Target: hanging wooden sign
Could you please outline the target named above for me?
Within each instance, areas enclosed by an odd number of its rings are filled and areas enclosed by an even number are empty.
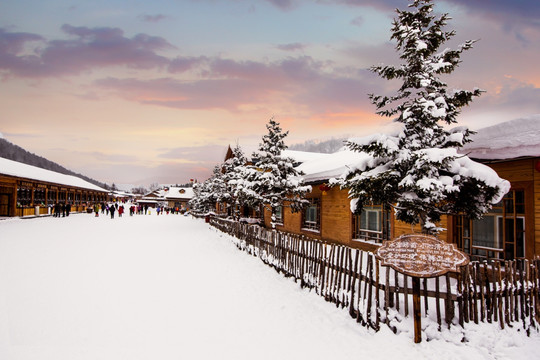
[[[467,255],[455,248],[455,245],[447,243],[435,237],[421,234],[405,234],[392,241],[385,241],[381,247],[375,251],[375,256],[381,261],[381,265],[390,267],[399,272],[412,277],[413,289],[414,336],[414,343],[421,343],[421,320],[420,297],[420,278],[438,277],[449,272],[459,272],[461,266],[465,266],[469,263],[469,259]]]
[[[421,234],[408,234],[403,235],[392,241],[385,241],[381,247],[375,252],[375,256],[380,260],[383,266],[389,266],[399,272],[410,276],[422,278],[438,277],[449,272],[458,272],[461,266],[465,266],[469,263],[469,259],[467,255],[457,249],[454,244],[447,243],[435,237]]]

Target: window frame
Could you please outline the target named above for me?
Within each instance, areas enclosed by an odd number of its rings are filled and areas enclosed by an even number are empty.
[[[384,241],[391,240],[393,227],[390,206],[379,204],[372,204],[363,207],[361,214],[352,214],[352,241],[364,242],[368,242],[380,244]],[[369,229],[370,224],[368,214],[372,213],[376,213],[377,217],[376,221],[378,230]],[[365,221],[367,226],[363,227],[364,214],[366,214]]]
[[[305,231],[316,232],[321,233],[321,198],[317,197],[316,197],[306,199],[311,203],[302,210],[302,217],[301,230]],[[310,209],[315,208],[315,220],[306,220]]]
[[[453,222],[455,231],[454,234],[454,241],[458,246],[458,248],[466,253],[474,260],[480,260],[489,259],[501,261],[508,260],[522,259],[526,257],[527,231],[527,217],[526,190],[520,187],[510,190],[499,203],[494,205],[490,212],[486,213],[483,219],[477,220],[473,220],[463,215],[455,216]],[[493,219],[493,223],[492,242],[494,246],[486,246],[475,244],[474,232],[475,226],[475,222],[482,221],[488,217]],[[507,221],[513,222],[511,232],[507,232]],[[518,219],[521,224],[521,229],[518,225]],[[523,202],[518,202],[518,199],[523,199]]]

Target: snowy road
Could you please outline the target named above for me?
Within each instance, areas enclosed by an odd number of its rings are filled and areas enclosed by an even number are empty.
[[[376,358],[425,359],[513,359],[538,357],[539,337],[526,338],[518,334],[476,330],[466,346],[452,339],[451,332],[445,338],[413,346],[410,334],[394,335],[386,328],[375,334],[356,324],[344,310],[338,309],[262,264],[258,259],[239,251],[227,238],[201,221],[181,216],[126,216],[112,220],[105,216],[95,217],[85,214],[76,214],[66,218],[13,219],[0,221],[0,360],[37,359],[71,360],[84,359],[344,359]]]

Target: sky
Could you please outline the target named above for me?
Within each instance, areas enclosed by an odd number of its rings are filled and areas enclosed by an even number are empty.
[[[152,183],[179,183],[206,179],[215,165],[222,162],[228,145],[240,145],[248,155],[255,150],[266,130],[267,121],[273,116],[289,134],[285,140],[290,145],[307,141],[365,135],[384,130],[392,120],[379,117],[367,94],[394,94],[399,85],[382,79],[368,70],[370,66],[381,64],[400,65],[394,42],[390,41],[390,29],[396,8],[406,9],[407,0],[250,0],[96,0],[91,2],[72,0],[7,0],[0,3],[0,133],[7,140],[70,169],[106,183],[144,185]],[[540,2],[536,0],[435,0],[435,13],[450,13],[452,18],[445,30],[456,30],[455,38],[442,46],[453,48],[468,40],[478,40],[473,48],[462,56],[462,64],[453,74],[443,77],[450,88],[483,89],[485,93],[462,112],[458,123],[474,129],[540,113]]]

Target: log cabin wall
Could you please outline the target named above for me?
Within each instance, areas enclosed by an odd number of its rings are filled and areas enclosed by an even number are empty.
[[[70,202],[72,206],[71,212],[81,212],[86,210],[86,205],[90,203],[107,201],[107,192],[95,190],[70,187],[64,185],[6,175],[0,175],[0,217],[26,216],[45,215],[50,213],[49,207],[57,202]],[[18,189],[25,189],[24,194],[25,194],[24,205],[18,197]]]
[[[319,187],[320,183],[312,185],[312,192],[305,197],[309,198],[320,198],[320,227],[319,231],[306,229],[302,226],[303,220],[303,213],[292,213],[289,207],[285,206],[283,210],[283,223],[276,226],[277,230],[303,235],[333,243],[337,243],[369,251],[373,251],[378,245],[353,239],[353,217],[350,208],[347,190],[342,190],[337,187],[332,188],[324,194]],[[532,259],[540,254],[540,171],[535,168],[540,168],[540,158],[503,161],[485,164],[492,168],[503,178],[511,182],[512,190],[521,190],[525,192],[525,258]],[[413,226],[395,220],[392,215],[391,224],[391,239],[404,234],[414,232],[422,232],[419,225]],[[455,230],[453,216],[443,216],[438,226],[447,229],[439,234],[439,238],[448,242],[453,242]],[[265,226],[270,227],[270,211],[265,210]]]

